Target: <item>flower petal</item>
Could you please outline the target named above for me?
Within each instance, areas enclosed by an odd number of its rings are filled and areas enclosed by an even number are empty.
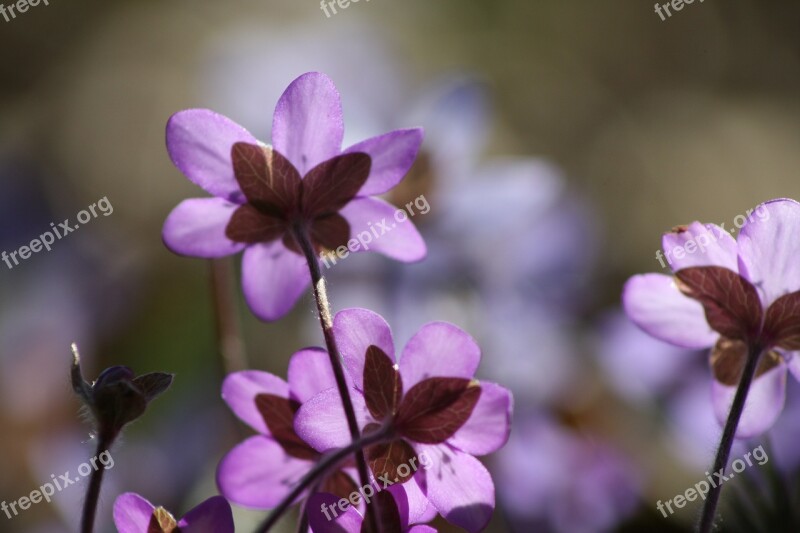
[[[262,320],[271,321],[279,319],[291,309],[310,284],[310,277],[305,259],[300,255],[286,249],[280,241],[268,244],[257,244],[249,246],[244,253],[242,265],[242,281],[245,298],[252,311]]]
[[[447,521],[472,533],[480,531],[486,527],[492,515],[495,505],[495,494],[493,481],[489,473],[480,461],[470,455],[446,446],[420,446],[421,454],[423,449],[431,458],[432,466],[427,470],[424,483],[427,489],[426,493],[430,501]]]
[[[382,317],[370,310],[358,308],[342,310],[334,316],[334,331],[345,366],[356,387],[363,391],[363,378],[366,353],[369,346],[374,345],[381,349],[392,361],[396,361],[392,335],[390,327]]]
[[[120,533],[140,533],[147,531],[155,507],[147,500],[135,493],[130,492],[119,495],[114,503],[113,516],[115,525]]]
[[[226,236],[226,228],[233,214],[240,205],[218,198],[197,198],[184,200],[174,208],[165,221],[162,231],[162,239],[166,246],[173,252],[180,255],[205,258],[215,258],[227,256],[238,252],[245,248],[245,243],[234,242]]]
[[[340,396],[337,389],[328,389],[304,403],[295,416],[294,424],[296,433],[306,442],[318,451],[323,452],[335,448],[341,448],[352,442]],[[369,421],[368,412],[365,404],[363,395],[354,389],[350,389],[350,394],[359,428],[363,428]]]
[[[292,397],[301,403],[304,403],[320,392],[337,386],[327,351],[320,348],[308,348],[299,351],[292,355],[288,368],[288,382]]]
[[[271,394],[285,398],[289,398],[289,385],[280,378],[264,371],[248,370],[229,374],[224,380],[222,386],[222,398],[236,415],[240,419],[257,431],[265,435],[270,434],[263,417],[257,407],[255,399],[258,394]]]
[[[753,437],[762,434],[772,426],[783,409],[785,398],[786,374],[786,366],[782,364],[772,370],[755,379],[752,383],[736,433],[736,437],[741,439]],[[726,386],[712,379],[712,400],[716,417],[720,424],[724,425],[729,413],[737,387]]]
[[[181,533],[205,533],[213,531],[215,533],[234,533],[234,523],[231,508],[228,502],[221,496],[215,496],[206,500],[188,512],[178,523]]]
[[[332,81],[326,75],[316,72],[309,72],[295,79],[281,96],[276,106],[273,120],[272,137],[274,148],[288,158],[304,177],[311,168],[340,153],[344,129],[340,96]]]
[[[495,451],[504,446],[508,439],[510,432],[513,403],[511,393],[505,388],[493,383],[480,381],[481,395],[469,419],[447,442],[463,451],[473,455],[484,455]]]
[[[259,509],[268,509],[277,505],[300,479],[312,466],[312,462],[293,458],[287,455],[276,441],[267,436],[255,436],[247,439],[235,447],[220,461],[217,472],[217,484],[222,495],[232,502],[242,506]]]
[[[363,521],[362,517],[352,505],[348,504],[344,513],[337,505],[340,499],[332,494],[326,493],[317,493],[310,496],[306,508],[310,528],[315,533],[360,533]]]
[[[694,222],[687,227],[663,234],[662,245],[667,261],[674,272],[684,268],[706,266],[720,266],[738,273],[738,245],[731,235],[722,228],[713,224],[702,224],[698,222]]]
[[[455,377],[467,379],[473,378],[480,362],[480,349],[473,338],[463,330],[452,324],[444,322],[432,322],[423,326],[407,343],[402,353],[399,364],[405,392],[424,379],[435,377]]]
[[[652,336],[675,345],[690,348],[704,348],[713,345],[718,336],[707,323],[702,304],[683,295],[678,289],[673,278],[662,274],[645,274],[634,276],[628,280],[623,291],[623,305],[628,316],[635,324]]]
[[[415,226],[408,218],[408,213],[380,199],[371,197],[358,197],[349,202],[340,212],[350,223],[351,239],[355,246],[349,247],[351,252],[367,251],[371,250],[376,251],[393,259],[404,262],[414,262],[423,259],[428,252],[424,241]]]
[[[245,200],[235,178],[231,156],[231,148],[235,142],[244,142],[254,144],[259,143],[248,131],[228,118],[207,109],[191,109],[177,112],[169,119],[166,130],[166,142],[169,155],[176,167],[193,182],[214,196],[241,204]]]
[[[366,182],[358,193],[359,196],[367,196],[383,194],[398,184],[407,173],[415,161],[422,142],[423,132],[420,128],[396,130],[376,137],[368,139],[346,149],[344,153],[362,152],[368,154],[372,159],[372,169]]]
[[[760,204],[752,213],[742,227],[738,240],[741,273],[759,288],[765,308],[780,296],[800,289],[800,263],[797,259],[800,254],[800,204],[793,200],[779,199]]]

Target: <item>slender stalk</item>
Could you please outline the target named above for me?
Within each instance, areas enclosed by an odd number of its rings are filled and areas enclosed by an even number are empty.
[[[233,285],[234,276],[230,257],[211,260],[210,264],[213,299],[219,352],[222,358],[223,367],[226,374],[238,371],[245,370],[248,366],[234,300],[232,296],[234,292]]]
[[[97,468],[92,472],[89,485],[86,492],[81,521],[81,533],[93,533],[96,514],[101,488],[105,468]],[[99,435],[95,458],[109,449],[114,437]]]
[[[712,475],[726,468],[734,438],[758,364],[762,351],[760,346],[751,346],[748,352],[747,358],[739,384],[725,425],[712,469]],[[705,501],[698,527],[698,533],[708,533],[712,530],[717,506],[721,492],[721,484],[713,483]]]
[[[300,495],[320,477],[336,466],[348,456],[368,446],[385,441],[389,435],[388,431],[378,431],[352,442],[347,446],[323,457],[301,480],[283,500],[279,503],[256,531],[256,533],[264,533],[274,526]]]

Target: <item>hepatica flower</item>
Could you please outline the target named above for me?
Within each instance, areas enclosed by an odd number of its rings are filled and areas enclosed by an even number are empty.
[[[362,141],[342,151],[343,123],[340,97],[330,78],[315,72],[302,75],[290,84],[278,101],[273,118],[272,145],[261,144],[248,131],[225,117],[205,109],[182,110],[171,117],[167,126],[167,149],[174,164],[192,181],[214,197],[183,200],[170,214],[163,227],[163,239],[169,250],[182,255],[206,258],[219,258],[244,250],[242,279],[245,298],[255,314],[265,320],[275,320],[286,314],[311,282],[300,242],[307,239],[315,254],[345,246],[356,233],[373,230],[371,224],[391,219],[396,208],[376,197],[397,185],[413,164],[423,136],[420,129],[398,130]],[[420,261],[426,253],[425,244],[413,224],[400,224],[370,244],[369,249],[404,262]],[[351,242],[350,250],[367,251]]]
[[[334,320],[334,330],[345,365],[353,381],[352,399],[362,433],[367,437],[381,431],[387,438],[365,450],[373,474],[382,487],[404,482],[410,494],[421,492],[447,521],[471,531],[478,531],[485,527],[494,508],[494,486],[489,473],[474,456],[488,454],[502,447],[508,438],[512,401],[510,392],[496,384],[476,381],[473,377],[480,361],[480,351],[474,339],[454,325],[440,322],[427,324],[408,342],[400,358],[396,360],[391,331],[382,317],[365,309],[350,309],[338,313]],[[346,446],[351,440],[336,389],[327,389],[303,404],[295,418],[295,429],[300,437],[321,452]],[[424,453],[429,466],[425,469],[414,469]]]
[[[800,204],[790,199],[778,199],[761,204],[743,226],[737,241],[719,226],[696,222],[666,234],[663,239],[664,254],[671,259],[674,276],[651,274],[633,276],[626,285],[623,298],[626,311],[634,322],[653,336],[676,345],[688,348],[711,348],[710,362],[713,376],[713,405],[718,420],[723,423],[729,410],[749,352],[758,352],[762,354],[737,432],[739,438],[754,436],[769,429],[783,408],[787,367],[796,378],[800,378],[800,361],[797,356],[800,345]]]
[[[209,498],[191,510],[182,519],[176,520],[164,507],[156,507],[144,498],[134,493],[124,493],[115,500],[113,515],[116,527],[120,533],[206,533],[210,532],[219,533],[234,533],[234,522],[230,506],[226,500],[220,496]]]

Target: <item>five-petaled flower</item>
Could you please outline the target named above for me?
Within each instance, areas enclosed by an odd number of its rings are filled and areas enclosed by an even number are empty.
[[[467,333],[449,323],[437,322],[424,325],[408,343],[396,364],[391,330],[381,316],[364,309],[350,309],[338,313],[334,319],[334,329],[347,370],[353,380],[352,398],[359,424],[365,436],[379,431],[386,435],[385,441],[367,448],[366,455],[372,471],[376,478],[388,483],[404,482],[409,498],[417,498],[420,492],[450,522],[471,531],[478,531],[485,527],[494,508],[494,487],[490,474],[474,456],[491,453],[504,445],[509,435],[512,399],[509,391],[493,383],[479,382],[473,379],[480,360],[480,348]],[[300,437],[321,452],[345,446],[351,441],[337,389],[327,389],[304,403],[295,416],[295,429]],[[429,468],[412,470],[423,451],[428,456]]]
[[[192,509],[182,519],[176,520],[164,507],[156,507],[139,495],[134,493],[123,493],[115,500],[113,513],[114,521],[119,533],[172,533],[180,531],[182,533],[234,533],[234,523],[230,505],[222,496],[214,496],[204,501]]]
[[[627,282],[623,297],[626,312],[636,324],[653,336],[676,345],[691,348],[713,347],[710,358],[713,377],[713,404],[719,422],[725,422],[749,352],[762,353],[737,432],[737,438],[751,437],[769,429],[783,408],[787,368],[800,380],[800,361],[797,356],[800,345],[800,204],[790,199],[777,199],[762,204],[756,211],[768,210],[769,216],[762,220],[750,219],[743,225],[737,241],[716,225],[697,222],[664,235],[663,244],[665,254],[690,241],[708,243],[701,249],[681,257],[673,256],[674,277],[660,274],[636,275]]]
[[[266,321],[276,320],[288,312],[310,283],[310,275],[299,243],[306,240],[316,253],[346,245],[353,235],[370,229],[369,224],[391,218],[396,208],[376,197],[397,185],[413,164],[423,138],[421,129],[398,130],[362,141],[342,151],[344,127],[339,93],[328,76],[314,72],[304,74],[292,82],[278,101],[273,118],[271,146],[260,143],[249,132],[227,118],[206,109],[185,110],[172,115],[167,126],[167,148],[173,162],[189,179],[215,197],[183,200],[169,215],[163,227],[163,240],[171,251],[183,255],[207,258],[223,257],[244,250],[242,280],[245,298],[255,314]],[[370,249],[406,263],[421,260],[426,252],[425,243],[412,223],[401,224],[372,243]],[[351,250],[364,251],[352,245]]]

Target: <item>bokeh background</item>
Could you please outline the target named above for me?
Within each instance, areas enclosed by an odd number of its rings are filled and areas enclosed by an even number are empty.
[[[620,311],[620,287],[632,273],[663,270],[655,257],[662,232],[689,221],[727,222],[768,198],[800,196],[800,4],[792,1],[697,1],[663,22],[648,1],[363,0],[327,19],[314,0],[49,1],[0,26],[0,248],[10,252],[105,196],[114,209],[10,270],[0,262],[0,500],[13,501],[93,456],[93,446],[68,383],[69,343],[77,341],[90,379],[111,364],[127,364],[139,373],[159,370],[177,373],[175,384],[118,443],[103,492],[98,531],[114,531],[109,511],[117,494],[133,490],[179,515],[216,492],[214,472],[218,458],[249,433],[220,400],[219,386],[224,373],[245,366],[285,375],[288,357],[299,348],[322,343],[308,297],[282,322],[262,324],[247,310],[238,287],[238,258],[216,262],[176,257],[161,244],[160,227],[171,208],[184,198],[204,195],[171,165],[164,146],[164,126],[171,113],[190,107],[212,107],[268,140],[274,103],[291,79],[311,69],[331,75],[343,96],[348,143],[395,128],[421,125],[427,130],[423,153],[403,185],[389,196],[397,204],[424,194],[431,210],[413,218],[430,245],[427,261],[409,267],[374,257],[352,257],[328,271],[335,309],[363,305],[384,314],[401,344],[430,319],[450,320],[474,334],[485,352],[480,375],[512,388],[516,401],[512,439],[504,450],[486,458],[497,487],[497,507],[490,532],[686,531],[699,513],[697,501],[665,519],[655,507],[706,477],[719,429],[711,414],[706,357],[654,342],[630,325]],[[741,447],[770,446],[770,463],[751,470],[757,484],[774,473],[788,494],[800,462],[798,384],[791,382],[787,408],[770,433]],[[0,514],[2,532],[76,531],[83,489],[73,486],[9,520]],[[722,513],[724,530],[748,530],[737,515],[749,493],[744,479],[726,486]],[[264,513],[235,509],[238,531],[250,531]],[[294,531],[292,519],[280,531]]]

